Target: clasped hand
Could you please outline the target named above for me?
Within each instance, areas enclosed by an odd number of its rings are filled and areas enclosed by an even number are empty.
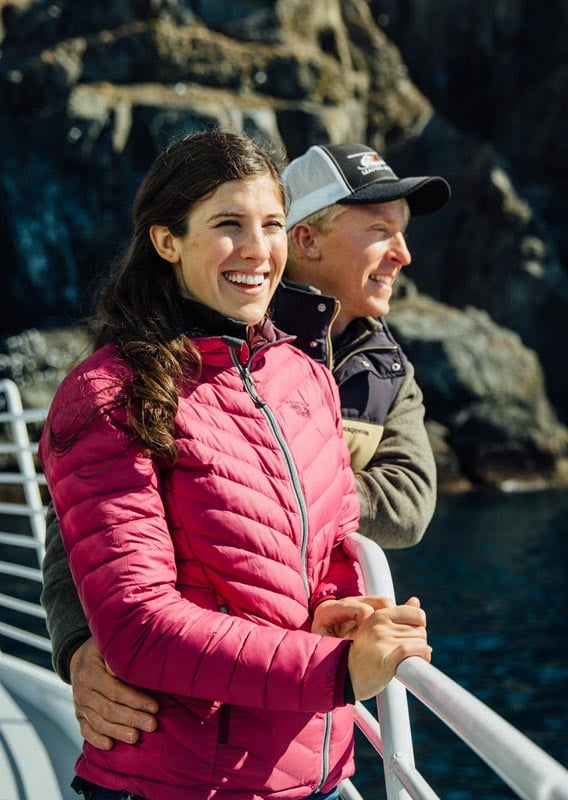
[[[348,660],[348,667],[356,700],[367,699],[379,693],[393,677],[400,662],[411,656],[420,656],[429,662],[431,658],[431,647],[427,644],[426,627],[426,616],[417,597],[412,597],[402,605],[395,605],[389,598],[373,596],[363,596],[324,601],[315,610],[311,632],[323,635],[352,639]]]

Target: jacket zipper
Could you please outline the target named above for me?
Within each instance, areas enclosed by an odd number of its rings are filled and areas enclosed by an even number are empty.
[[[332,327],[341,309],[341,305],[339,301],[335,300],[334,310],[327,326],[326,339],[327,360],[326,367],[332,372],[334,368],[334,356],[331,330],[332,332]]]
[[[329,747],[331,735],[332,721],[332,712],[326,712],[325,716],[323,744],[322,749],[322,757],[321,776],[319,782],[313,789],[313,793],[319,792],[327,779],[329,771]]]
[[[266,418],[281,449],[285,459],[300,512],[302,531],[301,558],[302,568],[302,577],[308,603],[310,599],[309,584],[307,574],[307,560],[308,526],[306,507],[297,470],[293,459],[278,423],[271,410],[257,393],[252,376],[249,369],[250,359],[245,367],[241,364],[233,348],[230,348],[231,358],[240,375],[246,390],[255,404]],[[321,777],[313,791],[318,792],[327,779],[329,771],[329,751],[332,723],[332,712],[326,712],[325,716],[322,752]]]
[[[301,526],[301,553],[302,579],[307,598],[309,603],[310,595],[307,568],[308,523],[305,503],[297,470],[287,444],[280,428],[271,410],[257,393],[248,365],[243,366],[240,362],[233,349],[231,349],[231,358],[239,373],[245,388],[255,404],[264,415],[284,456],[290,476],[292,486],[300,512]]]

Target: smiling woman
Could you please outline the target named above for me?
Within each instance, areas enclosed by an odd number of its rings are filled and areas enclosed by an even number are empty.
[[[283,272],[286,261],[287,243],[282,191],[270,175],[226,182],[218,188],[213,195],[196,203],[188,214],[187,233],[181,237],[174,236],[167,226],[153,225],[150,229],[150,237],[159,255],[165,260],[173,264],[182,295],[199,301],[228,317],[253,325],[262,319]]]
[[[400,660],[412,654],[429,659],[424,613],[415,597],[399,607],[382,597],[360,597],[360,577],[352,558],[343,549],[344,538],[358,527],[359,506],[348,451],[342,435],[337,385],[329,372],[291,344],[293,338],[277,330],[265,314],[286,262],[284,194],[277,169],[266,153],[246,137],[212,131],[177,140],[153,164],[134,203],[134,234],[129,252],[108,279],[98,306],[100,325],[94,353],[68,375],[55,396],[40,444],[40,454],[84,613],[76,636],[115,677],[147,692],[143,701],[159,712],[159,725],[145,728],[133,748],[121,740],[106,750],[90,741],[90,719],[81,721],[85,742],[73,786],[91,800],[131,797],[152,800],[202,800],[213,795],[238,800],[272,796],[284,800],[336,798],[338,783],[353,772],[353,701],[377,694],[392,677]],[[63,591],[60,580],[50,591]]]

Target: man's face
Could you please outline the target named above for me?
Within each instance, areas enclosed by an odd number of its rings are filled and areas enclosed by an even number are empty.
[[[325,294],[334,296],[341,302],[341,310],[333,329],[334,334],[340,333],[352,319],[365,316],[384,316],[389,312],[393,285],[401,269],[411,263],[411,256],[405,241],[407,218],[406,204],[401,200],[378,204],[350,205],[332,222],[332,229],[327,232],[316,231],[315,236],[319,250],[319,258],[313,265],[313,273],[309,281]]]

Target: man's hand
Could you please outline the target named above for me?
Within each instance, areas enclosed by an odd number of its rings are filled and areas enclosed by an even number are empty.
[[[138,741],[140,731],[151,732],[157,728],[157,721],[154,715],[158,712],[158,704],[153,698],[139,690],[128,686],[117,678],[108,667],[94,641],[91,637],[79,647],[73,654],[70,661],[70,671],[75,711],[83,738],[97,749],[111,750],[115,741],[133,744]]]
[[[409,656],[420,656],[429,662],[431,658],[431,650],[426,639],[426,618],[417,598],[410,598],[405,605],[399,606],[392,604],[364,617],[353,633],[348,659],[349,672],[356,700],[365,700],[379,693],[393,677],[400,662]]]

